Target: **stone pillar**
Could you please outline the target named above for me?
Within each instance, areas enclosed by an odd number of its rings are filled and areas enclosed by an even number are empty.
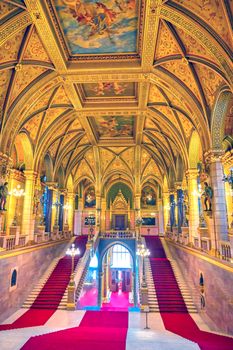
[[[186,173],[188,184],[189,205],[189,243],[192,245],[194,242],[194,237],[198,237],[198,231],[197,231],[199,224],[199,218],[198,199],[197,182],[198,170],[196,169],[191,169],[190,167]]]
[[[169,199],[169,192],[163,192],[163,207],[164,223],[164,228],[166,233],[167,224],[168,225],[170,225],[169,218],[169,212],[170,208]]]
[[[75,196],[73,192],[68,192],[67,195],[67,203],[69,207],[66,214],[68,216],[67,219],[68,224],[69,228],[69,229],[73,234],[74,230],[74,198]]]
[[[102,304],[102,300],[103,284],[103,272],[101,271],[99,271],[98,286],[98,305],[100,308]]]
[[[103,198],[101,200],[101,212],[100,216],[101,214],[100,221],[100,231],[103,232],[106,230],[106,200],[107,199]]]
[[[164,215],[163,206],[162,199],[160,198],[158,199],[158,203],[159,219],[159,224],[158,222],[159,228],[159,234],[164,235]]]
[[[223,179],[223,168],[221,160],[221,157],[224,153],[220,150],[211,150],[205,154],[207,163],[209,163],[210,170],[210,174],[211,186],[213,190],[212,207],[213,218],[214,222],[215,236],[215,240],[223,240],[227,241],[228,239],[227,210],[226,209],[225,186]]]
[[[34,236],[35,220],[33,213],[34,201],[34,193],[36,176],[37,174],[32,170],[26,170],[24,171],[25,179],[25,192],[23,210],[22,227],[22,231],[21,229],[22,234],[28,235],[29,242],[34,240]]]
[[[182,233],[181,232],[181,229],[183,221],[183,191],[181,187],[181,183],[176,183],[176,217],[178,229],[178,234]]]
[[[101,197],[100,195],[96,195],[96,211],[95,215],[96,219],[96,223],[95,234],[98,234],[100,230],[101,216]]]

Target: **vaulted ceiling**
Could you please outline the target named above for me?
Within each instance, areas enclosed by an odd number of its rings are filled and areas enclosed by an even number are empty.
[[[177,172],[177,158],[183,163],[184,168],[188,167],[188,154],[190,139],[194,129],[198,132],[204,152],[211,147],[211,122],[215,101],[220,89],[231,90],[233,81],[232,66],[232,34],[231,30],[233,1],[205,0],[102,0],[102,2],[82,0],[0,0],[0,96],[1,152],[10,154],[17,164],[20,157],[17,153],[17,134],[22,133],[27,135],[32,146],[34,159],[33,168],[40,170],[45,154],[49,154],[53,162],[55,175],[62,166],[66,178],[71,174],[76,182],[87,176],[95,183],[96,173],[104,183],[120,174],[133,184],[135,177],[140,176],[142,182],[153,176],[158,179],[172,171]]]

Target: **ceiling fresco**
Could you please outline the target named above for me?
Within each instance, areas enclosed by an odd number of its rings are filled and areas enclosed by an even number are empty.
[[[22,133],[29,138],[34,152],[36,172],[40,171],[40,163],[47,152],[53,160],[54,172],[62,165],[66,179],[71,173],[75,181],[89,174],[94,182],[96,173],[100,177],[108,179],[123,178],[134,183],[134,179],[165,176],[171,170],[176,174],[176,158],[179,153],[185,165],[189,165],[189,144],[195,129],[198,133],[204,150],[211,149],[213,117],[220,90],[229,92],[233,83],[231,54],[229,49],[232,45],[231,20],[230,10],[233,6],[233,0],[24,0],[0,0],[0,151],[20,160],[20,154],[11,153],[18,135]],[[225,137],[232,135],[232,104],[224,123]],[[226,138],[226,148],[230,141]],[[96,165],[99,161],[100,170]]]
[[[138,9],[140,8],[138,0],[102,0],[101,2],[96,0],[54,0],[56,15],[61,27],[68,47],[71,55],[110,54],[116,54],[137,53],[138,47],[138,30],[139,20]]]
[[[81,88],[84,96],[86,98],[97,98],[101,97],[118,98],[116,97],[123,98],[121,97],[135,98],[136,96],[136,84],[134,83],[120,82],[100,82],[98,83],[90,83],[82,84]]]
[[[99,137],[102,138],[110,138],[133,137],[134,133],[134,121],[135,117],[133,116],[128,117],[118,116],[104,116],[102,117],[90,118],[92,124],[93,130],[97,131]]]

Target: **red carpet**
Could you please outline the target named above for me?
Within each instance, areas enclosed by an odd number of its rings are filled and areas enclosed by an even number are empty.
[[[132,304],[130,304],[129,301],[129,293],[127,292],[113,292],[111,293],[110,302],[108,303],[104,303],[103,302],[101,310],[116,311],[128,311],[128,308],[134,305]]]
[[[166,329],[185,338],[197,343],[202,350],[233,350],[233,339],[228,337],[221,336],[200,330],[188,312],[179,288],[170,263],[167,258],[160,239],[158,236],[150,237],[145,237],[147,247],[148,247],[151,253],[150,263],[158,302],[162,318]]]
[[[44,325],[57,309],[63,296],[68,284],[70,279],[71,269],[71,257],[65,256],[61,258],[42,289],[29,310],[27,311],[12,324],[0,325],[0,330],[4,330],[11,329],[37,326]],[[75,239],[75,244],[80,250],[80,255],[75,258],[75,266],[77,265],[78,261],[84,254],[87,240],[87,236],[80,236]]]
[[[88,350],[126,350],[126,340],[128,325],[128,312],[96,311],[87,311],[84,316],[83,320],[81,321],[80,326],[56,332],[30,338],[22,348],[22,350]]]

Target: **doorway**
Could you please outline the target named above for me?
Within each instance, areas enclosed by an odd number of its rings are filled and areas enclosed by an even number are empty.
[[[115,215],[115,227],[113,227],[117,230],[124,230],[126,229],[125,220],[125,215]]]
[[[133,306],[133,284],[132,271],[133,265],[132,258],[128,250],[123,246],[119,244],[115,244],[113,247],[108,250],[103,260],[103,277],[102,304],[102,308],[106,310],[128,310],[129,307]]]

